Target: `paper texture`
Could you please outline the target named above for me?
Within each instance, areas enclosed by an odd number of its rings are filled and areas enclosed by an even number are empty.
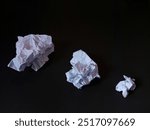
[[[84,52],[84,51],[81,50],[77,51],[73,53],[73,57],[70,62],[72,66],[72,69],[66,73],[67,81],[71,83],[73,83],[73,85],[79,89],[83,87],[82,86],[89,84],[91,81],[92,80],[97,77],[100,78],[99,74],[98,73],[98,67],[96,63]]]
[[[47,35],[35,35],[31,34],[23,37],[19,36],[18,35],[18,40],[16,44],[16,57],[12,59],[8,65],[8,67],[9,67],[17,71],[24,71],[25,68],[29,66],[31,66],[33,70],[37,71],[39,69],[49,60],[48,55],[52,53],[54,50],[54,46],[52,42],[52,37]]]
[[[132,91],[136,88],[135,81],[134,83],[135,79],[131,79],[131,78],[124,75],[123,76],[125,80],[119,82],[116,86],[116,91],[121,92],[122,92],[122,95],[125,99],[128,95],[128,91],[130,90]]]

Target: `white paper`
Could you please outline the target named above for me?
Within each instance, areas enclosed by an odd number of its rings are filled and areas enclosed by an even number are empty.
[[[83,87],[82,86],[89,84],[91,81],[92,80],[97,77],[100,78],[100,75],[98,73],[98,67],[96,63],[84,52],[84,51],[81,50],[77,51],[73,53],[73,57],[70,62],[72,66],[72,69],[66,73],[67,81],[71,83],[73,83],[73,85],[79,89]]]
[[[135,81],[135,79],[131,79],[131,78],[124,75],[123,76],[125,80],[119,82],[116,86],[116,91],[121,92],[122,92],[122,95],[125,99],[127,97],[128,93],[129,90],[133,91],[136,87],[136,85],[134,81]]]
[[[37,71],[39,69],[49,60],[48,55],[52,53],[54,50],[54,46],[52,42],[52,37],[47,35],[37,35],[31,34],[23,37],[19,36],[18,37],[18,41],[16,43],[16,57],[12,59],[8,65],[8,67],[9,67],[17,71],[24,71],[25,68],[29,66],[31,66],[33,70]]]

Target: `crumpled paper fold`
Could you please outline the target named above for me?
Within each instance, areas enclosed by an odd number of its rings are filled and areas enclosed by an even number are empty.
[[[117,90],[115,91],[122,92],[122,95],[125,99],[128,95],[128,91],[133,91],[136,87],[136,85],[134,81],[135,81],[135,79],[131,79],[131,78],[124,75],[123,76],[125,80],[121,81],[117,84],[115,89]]]
[[[49,60],[48,55],[52,53],[54,50],[54,44],[52,42],[52,37],[47,35],[36,35],[32,34],[22,37],[23,36],[18,36],[18,41],[16,43],[16,57],[13,58],[7,66],[17,71],[24,71],[25,68],[31,66],[32,69],[36,71],[38,70]]]
[[[100,78],[100,75],[98,73],[98,67],[96,63],[83,51],[81,50],[79,50],[73,53],[73,57],[70,62],[72,66],[72,69],[70,71],[66,72],[67,81],[71,83],[73,83],[73,85],[79,89],[83,87],[82,86],[89,84],[93,79],[97,77],[98,78]]]

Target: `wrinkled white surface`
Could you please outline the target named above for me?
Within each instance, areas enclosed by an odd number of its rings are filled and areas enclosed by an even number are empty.
[[[97,77],[100,78],[99,74],[98,73],[98,69],[97,65],[84,51],[80,50],[78,51],[77,51],[73,53],[73,57],[70,62],[72,66],[72,69],[66,73],[67,81],[71,83],[73,83],[73,85],[79,89],[83,87],[82,86],[89,84],[91,81],[92,80]]]
[[[136,87],[135,82],[134,83],[135,79],[131,79],[131,78],[124,75],[123,76],[125,80],[124,81],[120,81],[117,85],[116,87],[116,91],[121,92],[122,92],[123,97],[126,98],[128,94],[128,91],[131,90],[133,91]]]
[[[52,53],[54,50],[54,46],[52,42],[52,37],[47,35],[35,35],[31,34],[23,37],[19,36],[18,35],[18,40],[16,44],[16,57],[12,59],[8,65],[8,67],[9,67],[17,71],[24,71],[24,70],[27,66],[31,66],[33,70],[37,71],[39,69],[49,60],[48,55]]]

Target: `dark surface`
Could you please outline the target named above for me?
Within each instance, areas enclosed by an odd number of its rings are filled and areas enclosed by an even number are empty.
[[[150,3],[146,0],[116,0],[112,1],[104,0],[103,2],[75,0],[49,0],[45,1],[41,0],[20,1],[13,0],[15,1],[6,1],[0,4],[1,8],[1,20],[0,53],[0,112],[150,112],[150,62],[149,58],[150,52]],[[47,34],[52,36],[55,47],[55,52],[49,56],[50,60],[38,72],[34,72],[32,69],[28,68],[23,72],[17,72],[7,67],[7,65],[11,59],[15,56],[15,45],[18,35],[22,36],[33,33],[34,34]],[[79,49],[83,50],[99,65],[99,72],[102,78],[93,80],[91,84],[85,87],[81,90],[77,90],[72,84],[66,82],[65,72],[69,70],[71,66],[69,62],[72,57],[72,53]],[[137,89],[125,99],[123,98],[121,94],[115,91],[115,86],[119,81],[123,79],[122,74],[136,78]]]

